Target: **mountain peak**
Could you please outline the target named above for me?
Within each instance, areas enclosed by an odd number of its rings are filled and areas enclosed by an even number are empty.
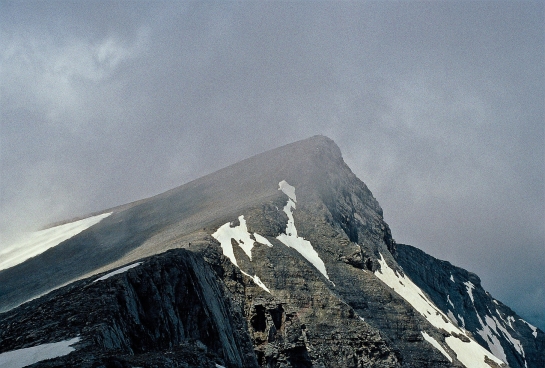
[[[75,230],[71,223],[50,231],[61,241],[42,253],[0,271],[0,310],[12,310],[0,316],[0,365],[20,350],[60,342],[71,346],[63,357],[36,366],[81,366],[85,361],[94,366],[178,366],[190,363],[195,366],[301,367],[320,366],[343,367],[411,367],[428,366],[489,368],[507,363],[513,367],[542,367],[545,335],[483,291],[477,276],[433,258],[409,246],[395,244],[377,201],[363,182],[357,178],[343,160],[339,147],[326,136],[314,136],[252,157],[164,193],[115,209]]]

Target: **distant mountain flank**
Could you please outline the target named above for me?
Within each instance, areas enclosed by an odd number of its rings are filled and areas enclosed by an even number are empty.
[[[545,367],[545,335],[483,289],[477,275],[430,256],[412,246],[395,243],[379,204],[365,184],[352,173],[336,144],[325,136],[315,136],[250,158],[159,195],[40,231],[0,253],[0,367],[13,367],[137,367],[519,367]]]

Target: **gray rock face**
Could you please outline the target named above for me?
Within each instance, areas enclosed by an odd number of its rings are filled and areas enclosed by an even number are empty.
[[[38,363],[36,367],[78,366],[99,367],[184,367],[188,366],[269,367],[427,367],[500,366],[501,362],[490,353],[472,366],[455,346],[478,343],[514,367],[543,367],[543,333],[528,326],[508,308],[485,293],[477,276],[403,245],[396,244],[376,199],[344,162],[337,146],[327,138],[318,136],[261,154],[155,197],[114,209],[110,217],[37,257],[0,272],[0,310],[9,310],[0,316],[0,352],[69,339],[78,335],[82,338],[70,355]],[[141,265],[102,281],[92,282],[107,270],[141,261]],[[415,301],[391,288],[412,282],[420,288]],[[283,180],[295,187],[296,201],[278,189]],[[451,326],[459,325],[470,331],[439,328],[432,316]],[[232,234],[223,242],[216,231],[225,225]],[[429,301],[427,313],[417,306],[420,299]],[[16,305],[42,293],[46,295],[11,310]],[[392,279],[385,278],[388,267]]]
[[[239,305],[233,303],[220,278],[201,257],[183,249],[179,249],[146,259],[142,264],[121,274],[96,282],[97,277],[79,281],[58,290],[3,315],[0,324],[0,343],[3,351],[19,349],[52,341],[60,341],[68,337],[81,336],[76,352],[36,366],[94,366],[111,364],[115,361],[126,364],[157,359],[157,355],[170,351],[171,357],[160,365],[170,367],[182,366],[187,357],[196,362],[195,366],[206,366],[215,367],[216,363],[227,366],[240,367],[244,366],[251,367],[257,366],[245,319]]]

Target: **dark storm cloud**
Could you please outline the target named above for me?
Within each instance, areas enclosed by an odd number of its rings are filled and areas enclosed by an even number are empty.
[[[262,151],[316,134],[326,134],[338,143],[352,169],[368,185],[381,204],[397,241],[409,243],[479,274],[486,289],[535,324],[545,329],[544,158],[544,5],[540,2],[325,2],[310,4],[302,2],[2,2],[0,8],[1,207],[0,224],[3,245],[22,229],[132,201],[155,194]]]

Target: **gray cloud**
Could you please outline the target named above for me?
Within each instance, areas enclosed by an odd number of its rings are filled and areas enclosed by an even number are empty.
[[[0,18],[0,137],[0,190],[2,243],[8,242],[18,231],[153,195],[262,151],[316,134],[326,134],[338,143],[353,171],[369,186],[381,204],[396,238],[479,274],[486,288],[530,321],[545,329],[545,295],[543,277],[545,266],[544,123],[544,5],[539,2],[346,2],[323,2],[310,6],[303,2],[242,3],[232,2],[99,2],[2,2]]]

